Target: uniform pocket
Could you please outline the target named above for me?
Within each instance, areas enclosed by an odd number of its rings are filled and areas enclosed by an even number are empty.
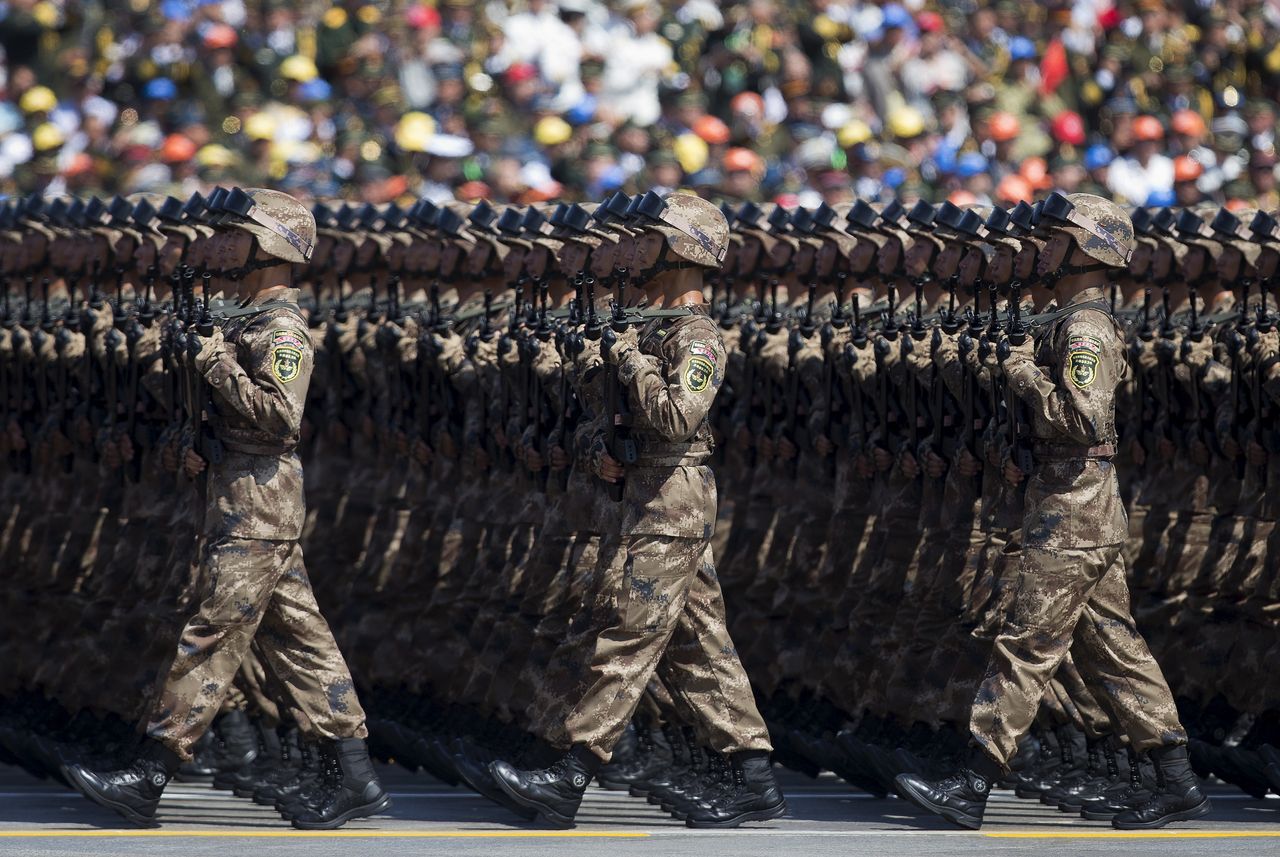
[[[662,633],[673,628],[683,609],[690,583],[697,569],[704,545],[700,540],[663,536],[636,536],[628,544],[619,604],[621,630],[636,633]]]

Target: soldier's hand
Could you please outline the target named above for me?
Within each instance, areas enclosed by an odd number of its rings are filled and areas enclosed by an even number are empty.
[[[886,449],[876,446],[873,451],[873,462],[876,470],[880,472],[886,472],[892,468],[894,461],[892,454]]]
[[[772,438],[762,434],[758,439],[756,445],[757,451],[760,457],[766,460],[770,460],[774,458],[775,452],[775,446]]]
[[[327,433],[330,440],[335,444],[345,446],[349,441],[350,435],[346,425],[339,420],[335,420],[330,422],[327,428]]]
[[[475,468],[483,471],[489,469],[491,462],[489,455],[484,448],[480,446],[476,446],[471,451],[471,462]]]
[[[127,462],[132,461],[135,451],[130,438],[127,434],[121,434],[116,438],[115,445],[116,449],[122,462]]]
[[[956,459],[957,472],[962,476],[967,477],[973,477],[979,475],[982,471],[982,463],[980,459],[975,456],[966,448],[961,448]]]
[[[122,466],[123,462],[116,444],[113,440],[108,440],[100,444],[100,448],[99,452],[102,465],[109,469],[116,469]]]
[[[397,455],[403,456],[409,454],[409,440],[407,434],[401,430],[397,430],[394,434],[394,443]]]
[[[740,425],[735,432],[734,440],[735,446],[739,449],[745,451],[750,449],[753,443],[753,437],[751,431],[744,425]]]
[[[196,354],[194,363],[197,369],[201,374],[205,374],[208,370],[223,354],[225,350],[225,342],[220,328],[214,328],[212,335],[205,337],[199,337],[199,349]]]
[[[1006,482],[1013,486],[1017,486],[1026,478],[1026,474],[1010,460],[1005,461],[1003,468],[1003,475]]]
[[[183,465],[183,471],[189,478],[194,479],[206,470],[207,464],[204,458],[203,458],[192,449],[188,449],[185,454]]]
[[[1157,442],[1157,450],[1161,458],[1167,460],[1172,459],[1177,452],[1177,447],[1171,440],[1162,437]]]
[[[899,461],[902,472],[909,479],[914,479],[921,473],[918,461],[910,451],[903,451],[899,456]]]
[[[526,468],[532,472],[538,472],[545,468],[546,462],[540,452],[531,447],[525,446],[523,449],[523,460]]]
[[[508,439],[504,429],[500,424],[494,428],[492,433],[496,444],[499,449],[506,449],[508,446]]]
[[[10,420],[7,427],[7,432],[11,449],[16,452],[21,452],[27,450],[27,443],[22,429],[16,420]]]
[[[94,432],[91,424],[87,417],[80,416],[75,423],[75,433],[77,442],[83,447],[88,447],[92,445],[94,438]]]
[[[1029,337],[1025,338],[1021,344],[1015,344],[1006,336],[997,347],[997,358],[1001,363],[1006,365],[1006,369],[1012,369],[1011,363],[1034,362],[1034,341]]]
[[[788,437],[783,437],[778,440],[776,446],[777,456],[780,460],[787,461],[793,460],[797,456],[798,450],[792,441]]]
[[[873,478],[876,472],[876,467],[871,457],[864,453],[859,453],[854,459],[854,468],[855,472],[860,478],[869,480]]]
[[[821,456],[825,458],[829,456],[835,451],[835,447],[831,440],[824,434],[819,434],[815,437],[814,444],[814,449]]]
[[[603,443],[600,443],[593,456],[593,463],[595,474],[605,482],[615,483],[625,477],[625,468],[603,448]]]
[[[412,448],[413,457],[424,467],[430,465],[434,457],[432,450],[423,440],[419,438],[414,441]]]
[[[564,448],[559,445],[553,445],[549,451],[549,461],[552,469],[559,471],[567,469],[571,463],[568,455]]]
[[[1261,362],[1280,352],[1280,328],[1274,328],[1269,331],[1258,333],[1258,337],[1253,346],[1252,352],[1256,359]]]
[[[177,450],[175,444],[170,443],[164,445],[161,450],[160,459],[161,466],[165,472],[172,473],[177,472],[179,465],[179,459]]]
[[[436,443],[436,451],[447,459],[452,460],[456,460],[459,454],[458,449],[451,432],[447,431],[442,431]]]
[[[49,442],[54,455],[57,456],[64,456],[74,452],[74,447],[66,434],[56,427],[50,434]]]
[[[1208,447],[1201,439],[1197,438],[1191,442],[1190,448],[1190,452],[1192,460],[1195,464],[1202,466],[1208,463],[1210,456],[1210,452]]]
[[[1206,336],[1197,342],[1188,338],[1183,342],[1187,343],[1183,361],[1196,372],[1201,371],[1213,358],[1213,340]]]
[[[366,414],[363,418],[361,424],[361,430],[362,434],[366,439],[373,440],[376,436],[377,432],[375,423],[372,416]]]
[[[932,449],[926,451],[924,458],[925,472],[930,478],[937,479],[942,478],[946,474],[948,467],[946,460],[937,455]]]
[[[1226,457],[1233,460],[1241,457],[1243,452],[1236,440],[1231,434],[1223,434],[1221,442],[1221,447]],[[1141,464],[1142,462],[1137,461],[1135,457],[1135,463]]]
[[[1135,465],[1139,467],[1144,466],[1146,459],[1146,454],[1145,449],[1140,442],[1135,440],[1130,443],[1130,455]]]
[[[1254,466],[1264,466],[1268,464],[1269,459],[1269,455],[1265,449],[1252,438],[1247,445],[1247,458],[1250,464]]]

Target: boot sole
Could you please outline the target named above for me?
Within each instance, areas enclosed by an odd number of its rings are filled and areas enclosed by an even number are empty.
[[[505,790],[494,791],[483,783],[473,780],[462,766],[456,768],[464,785],[471,789],[477,794],[509,811],[526,821],[533,821],[537,816],[537,812],[531,811],[522,805],[514,803],[509,797]],[[500,787],[501,783],[497,778],[491,777],[492,781]]]
[[[94,803],[119,815],[138,827],[149,828],[155,828],[161,826],[154,816],[146,816],[126,805],[109,799],[102,795],[94,789],[82,778],[77,770],[69,766],[63,769],[63,774],[79,793]]]
[[[1084,820],[1107,821],[1112,819],[1121,812],[1119,811],[1109,811],[1082,809],[1079,814]]]
[[[686,818],[685,823],[688,828],[699,829],[720,829],[735,828],[746,822],[771,820],[784,816],[788,810],[785,800],[774,807],[766,809],[746,812],[727,820],[718,822],[701,822],[691,818]]]
[[[552,810],[543,804],[528,799],[512,791],[501,777],[493,777],[499,787],[512,801],[528,810],[532,810],[539,816],[552,825],[563,828],[571,828],[575,826],[574,818]]]
[[[898,792],[913,805],[932,813],[958,826],[973,830],[981,829],[982,819],[950,808],[936,805],[928,801],[911,787],[900,781],[896,783]]]
[[[294,828],[304,830],[329,830],[339,828],[349,821],[378,814],[389,808],[391,801],[389,796],[386,795],[372,803],[350,809],[330,821],[322,822],[305,822],[292,818],[291,823]]]
[[[1163,817],[1157,820],[1150,822],[1135,823],[1119,822],[1113,818],[1112,825],[1115,829],[1126,830],[1139,830],[1160,828],[1170,823],[1182,821],[1189,821],[1209,815],[1211,808],[1210,800],[1206,797],[1201,803],[1189,809]]]

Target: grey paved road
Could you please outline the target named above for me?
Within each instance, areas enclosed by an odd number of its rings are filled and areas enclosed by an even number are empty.
[[[383,770],[395,802],[388,815],[356,824],[335,833],[304,834],[287,827],[274,812],[199,784],[176,784],[166,793],[160,812],[163,827],[150,831],[119,829],[115,816],[58,786],[34,780],[16,769],[0,766],[0,855],[63,855],[116,857],[180,854],[184,857],[310,857],[421,854],[582,857],[648,855],[656,857],[766,857],[864,854],[891,857],[1051,854],[1178,855],[1280,855],[1280,799],[1253,800],[1234,790],[1214,789],[1215,813],[1203,822],[1146,835],[1115,832],[1103,823],[1084,822],[1002,792],[995,795],[984,830],[973,834],[924,818],[900,800],[874,800],[829,777],[814,781],[783,773],[791,810],[788,818],[738,831],[710,832],[688,830],[640,800],[596,789],[590,791],[576,830],[563,833],[525,825],[479,797],[396,769]]]

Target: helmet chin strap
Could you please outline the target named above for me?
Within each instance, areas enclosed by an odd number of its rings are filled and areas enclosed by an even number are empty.
[[[670,257],[669,245],[664,243],[658,259],[654,265],[640,272],[638,279],[642,281],[649,281],[667,271],[698,267],[696,264],[683,259],[677,258],[673,261]]]
[[[1110,266],[1100,263],[1096,263],[1088,265],[1061,265],[1046,277],[1047,285],[1054,288],[1064,279],[1091,273],[1108,270]]]

